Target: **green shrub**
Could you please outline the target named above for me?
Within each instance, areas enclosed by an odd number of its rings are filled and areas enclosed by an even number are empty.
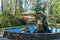
[[[56,20],[57,23],[60,23],[60,18],[59,16]]]
[[[10,27],[19,26],[21,25],[20,20],[19,18],[18,18],[14,15],[6,11],[4,11],[1,15],[0,19],[1,17],[0,22],[2,28]]]

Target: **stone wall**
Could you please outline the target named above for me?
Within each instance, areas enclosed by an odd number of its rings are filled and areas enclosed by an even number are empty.
[[[20,18],[24,18],[23,17],[28,19],[29,20],[35,20],[35,16],[32,16],[36,14],[20,14],[19,18],[22,19]]]
[[[26,33],[14,33],[4,32],[4,37],[7,37],[11,39],[18,40],[49,40],[56,39],[60,38],[60,33],[32,33],[34,34]]]

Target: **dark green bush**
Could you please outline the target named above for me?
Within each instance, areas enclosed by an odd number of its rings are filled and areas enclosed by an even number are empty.
[[[60,18],[59,16],[56,20],[57,23],[60,23]]]
[[[21,24],[20,19],[19,18],[15,18],[15,19],[11,21],[13,27],[14,26],[20,26]]]

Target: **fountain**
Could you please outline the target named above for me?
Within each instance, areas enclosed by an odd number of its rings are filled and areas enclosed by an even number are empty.
[[[16,40],[47,40],[58,39],[60,36],[60,29],[55,28],[53,27],[49,27],[46,20],[46,17],[44,15],[43,19],[42,23],[43,22],[42,24],[43,30],[37,30],[40,32],[35,32],[37,28],[37,27],[41,27],[39,26],[33,26],[33,25],[21,28],[14,28],[8,29],[4,31],[4,36],[2,37],[5,37]]]

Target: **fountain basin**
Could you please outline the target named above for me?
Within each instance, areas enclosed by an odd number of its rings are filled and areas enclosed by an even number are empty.
[[[7,37],[11,39],[15,39],[15,40],[52,40],[52,39],[57,39],[60,38],[60,29],[54,28],[53,27],[49,27],[49,30],[53,31],[51,33],[33,33],[34,30],[34,28],[31,28],[32,26],[30,26],[29,30],[30,30],[30,33],[21,33],[21,30],[22,28],[15,28],[14,29],[12,28],[5,31],[4,33],[4,37]],[[31,29],[30,29],[31,28]]]

